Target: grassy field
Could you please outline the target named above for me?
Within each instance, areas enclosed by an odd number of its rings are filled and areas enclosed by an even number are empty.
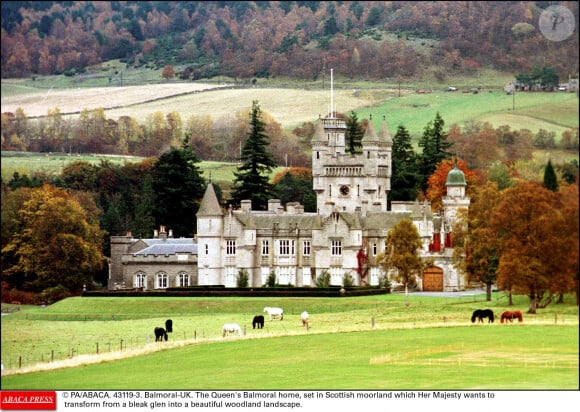
[[[45,154],[17,152],[2,152],[1,177],[6,182],[10,181],[16,171],[21,175],[31,176],[37,173],[41,173],[50,176],[57,176],[61,173],[63,168],[73,162],[80,161],[86,162],[94,165],[98,165],[104,161],[121,166],[127,163],[138,162],[142,161],[144,158],[133,156],[87,155],[79,155]],[[234,173],[240,164],[233,163],[210,161],[202,161],[198,165],[205,179],[211,177],[214,182],[233,182]],[[277,173],[283,171],[284,167],[278,167],[271,172],[272,177]]]
[[[1,83],[3,111],[12,111],[21,106],[28,116],[41,116],[58,106],[62,113],[77,113],[83,109],[106,108],[106,116],[113,119],[126,115],[144,123],[148,115],[160,110],[164,113],[178,112],[184,122],[192,115],[209,115],[215,120],[229,116],[239,110],[248,111],[253,100],[258,100],[263,111],[267,112],[285,128],[290,129],[327,113],[330,105],[329,79],[308,83],[278,79],[260,79],[255,86],[237,84],[237,88],[221,88],[233,84],[232,79],[218,78],[206,83],[154,81],[151,72],[142,70],[132,73],[132,86],[121,86],[115,82],[110,84],[88,80],[80,82],[58,76],[36,79],[7,79]],[[377,126],[384,115],[393,134],[399,124],[403,124],[413,136],[419,136],[438,110],[448,126],[455,123],[462,125],[467,120],[490,121],[495,127],[508,123],[515,129],[526,127],[535,132],[541,128],[556,132],[558,139],[564,129],[578,126],[578,96],[573,93],[518,93],[515,97],[504,94],[503,87],[509,77],[501,73],[487,72],[472,78],[450,78],[446,84],[430,83],[424,80],[400,85],[393,83],[376,83],[336,79],[334,94],[334,110],[344,113],[357,112],[359,119],[367,118],[372,114]],[[483,87],[479,94],[460,92],[473,87]],[[451,93],[444,91],[447,85],[455,85],[459,91]],[[427,90],[425,94],[415,93],[420,89]]]
[[[2,359],[5,369],[2,379],[2,388],[37,389],[62,389],[179,389],[195,387],[201,389],[426,389],[430,388],[449,389],[578,389],[578,309],[569,297],[563,305],[551,305],[534,315],[524,314],[523,324],[470,324],[471,313],[475,308],[491,307],[498,316],[507,307],[505,295],[495,294],[492,302],[483,302],[483,295],[448,298],[412,296],[408,308],[403,296],[395,294],[369,297],[321,298],[286,298],[275,303],[285,309],[284,321],[267,321],[263,330],[251,328],[252,317],[274,302],[267,298],[70,298],[46,308],[27,307],[2,319]],[[156,343],[152,337],[153,326],[162,326],[166,318],[174,319],[174,331],[168,342]],[[245,336],[221,338],[221,324],[235,321],[243,327]],[[311,315],[310,328],[301,327],[299,315],[305,308]],[[181,365],[158,374],[151,372],[163,364]],[[527,298],[516,296],[516,306],[525,311]]]

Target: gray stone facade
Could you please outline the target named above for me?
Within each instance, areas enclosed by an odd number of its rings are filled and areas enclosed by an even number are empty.
[[[409,218],[415,223],[423,242],[422,257],[432,262],[419,281],[419,288],[425,290],[459,291],[465,288],[465,277],[453,266],[451,232],[458,210],[469,208],[469,198],[465,196],[465,177],[458,168],[450,172],[447,181],[447,195],[443,200],[443,215],[432,213],[430,204],[417,202],[391,202],[391,210],[387,210],[387,199],[390,188],[392,139],[384,122],[378,134],[370,121],[362,142],[362,153],[350,154],[345,151],[345,122],[330,115],[319,120],[312,147],[313,188],[317,196],[317,213],[305,213],[303,205],[292,203],[282,206],[279,200],[271,199],[267,211],[252,210],[250,201],[243,201],[239,210],[225,210],[219,205],[212,183],[208,185],[197,215],[197,234],[195,239],[175,239],[166,234],[149,239],[133,239],[130,235],[111,238],[110,288],[131,288],[156,289],[183,285],[186,276],[188,285],[222,285],[235,288],[240,270],[248,271],[250,287],[262,287],[271,273],[275,274],[277,283],[282,285],[315,286],[316,278],[325,272],[330,273],[332,285],[342,285],[345,276],[351,276],[355,285],[378,285],[384,275],[377,264],[377,256],[383,252],[387,233],[400,219]],[[358,264],[362,253],[367,257],[364,265]]]

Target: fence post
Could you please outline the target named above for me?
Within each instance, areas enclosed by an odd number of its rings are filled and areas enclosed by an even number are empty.
[[[96,353],[98,356],[99,352],[99,345],[97,341],[96,343]]]
[[[19,370],[22,366],[22,356],[19,356]]]
[[[55,361],[54,360],[54,350],[51,350],[51,362]]]
[[[373,316],[371,319],[371,327],[374,328],[375,324],[375,320]]]
[[[123,339],[121,339],[120,342],[120,349],[122,352],[123,348]]]

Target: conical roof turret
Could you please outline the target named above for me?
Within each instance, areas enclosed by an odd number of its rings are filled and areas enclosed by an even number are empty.
[[[212,183],[208,183],[208,184],[200,205],[199,209],[196,216],[223,216],[223,212],[220,206]]]
[[[392,144],[393,140],[391,135],[388,129],[385,117],[383,117],[383,122],[382,122],[379,134],[379,140],[381,143],[385,143]]]
[[[371,117],[367,125],[364,135],[362,139],[362,143],[377,143],[379,140],[372,121],[372,117]]]

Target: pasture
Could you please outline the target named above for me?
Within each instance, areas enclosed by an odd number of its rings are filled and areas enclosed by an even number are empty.
[[[165,113],[178,112],[184,122],[191,116],[210,116],[214,121],[234,115],[239,111],[249,111],[253,100],[258,100],[263,111],[269,113],[283,128],[291,129],[305,122],[312,122],[329,111],[330,103],[329,81],[306,84],[296,83],[288,85],[268,84],[257,86],[246,85],[231,87],[231,84],[179,82],[116,87],[36,88],[29,81],[25,85],[11,81],[2,82],[2,111],[14,111],[20,106],[29,117],[46,115],[48,111],[58,107],[61,113],[76,117],[82,109],[104,108],[107,117],[115,120],[122,116],[130,116],[143,124],[148,116],[158,111]],[[563,130],[578,126],[578,99],[575,93],[553,92],[517,93],[515,97],[504,93],[502,78],[498,78],[496,85],[488,85],[477,94],[445,91],[443,86],[424,87],[429,93],[417,94],[415,86],[409,84],[399,92],[396,84],[380,83],[342,83],[334,89],[334,106],[336,111],[348,114],[354,110],[360,119],[368,118],[372,113],[375,125],[378,129],[384,115],[392,135],[401,123],[415,139],[421,135],[425,126],[440,112],[448,127],[453,124],[463,125],[467,121],[489,121],[495,128],[508,123],[513,129],[528,128],[535,133],[540,129],[555,132],[558,141]]]
[[[1,171],[2,179],[6,182],[11,180],[15,172],[21,175],[33,176],[38,173],[48,176],[56,176],[60,175],[64,167],[74,162],[81,161],[98,166],[102,162],[108,162],[112,164],[121,166],[127,163],[141,162],[145,158],[134,156],[98,155],[96,154],[74,155],[39,153],[13,152],[2,151],[2,159]],[[207,179],[211,176],[212,180],[216,182],[226,182],[230,185],[233,180],[239,164],[235,163],[211,161],[202,161],[197,165],[203,173],[202,176]],[[271,177],[285,169],[282,167],[278,167],[271,172]]]
[[[45,308],[28,307],[2,318],[3,388],[35,389],[281,389],[578,389],[578,308],[569,296],[563,305],[553,304],[533,315],[526,314],[527,298],[515,296],[515,306],[524,312],[524,323],[501,324],[498,316],[507,308],[505,295],[495,294],[491,302],[483,301],[484,295],[445,298],[413,295],[407,308],[402,294],[332,299],[322,298],[254,298],[70,298]],[[252,329],[252,319],[272,303],[284,308],[284,321],[267,319],[263,329]],[[472,324],[470,320],[473,309],[492,308],[496,314],[496,323]],[[163,326],[167,318],[173,319],[173,329],[168,342],[154,342],[153,327]],[[238,323],[242,328],[242,335],[221,336],[223,323]],[[300,315],[306,309],[310,316],[308,327],[303,326]]]

